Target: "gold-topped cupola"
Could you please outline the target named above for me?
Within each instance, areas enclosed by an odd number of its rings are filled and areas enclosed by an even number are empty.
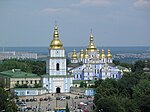
[[[94,38],[92,34],[91,33],[90,39],[90,43],[88,47],[87,48],[88,52],[91,52],[96,51],[96,46],[94,44]]]
[[[86,48],[85,55],[85,59],[88,59],[89,57],[88,50]]]
[[[77,59],[77,54],[75,49],[74,48],[72,55],[72,59]]]
[[[112,58],[112,56],[110,50],[108,49],[107,59],[108,58]]]
[[[104,48],[103,50],[102,48],[102,53],[101,57],[104,58],[105,58]]]
[[[101,57],[99,49],[97,51],[97,56],[100,60]]]
[[[84,52],[83,48],[80,52],[79,57],[80,58],[84,58]]]
[[[55,26],[54,29],[53,39],[50,43],[50,49],[63,49],[63,45],[59,38],[59,35],[57,26]]]

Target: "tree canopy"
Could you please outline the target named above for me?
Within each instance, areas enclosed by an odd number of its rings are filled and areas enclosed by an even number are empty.
[[[46,73],[46,63],[43,61],[26,60],[9,59],[5,59],[5,61],[4,59],[0,65],[0,72],[13,69],[20,69],[25,72],[34,73],[40,75],[42,75]]]
[[[99,111],[104,112],[149,112],[150,110],[150,73],[144,73],[143,70],[144,65],[144,61],[137,61],[133,66],[133,68],[136,68],[130,73],[125,73],[122,78],[118,80],[112,79],[101,80],[98,82],[96,82],[96,93],[94,97],[94,102],[96,106],[96,111],[99,112]]]
[[[3,112],[1,111],[10,112],[16,112],[16,105],[13,99],[14,98],[15,98],[13,94],[11,94],[3,89],[4,88],[0,87],[0,111]]]

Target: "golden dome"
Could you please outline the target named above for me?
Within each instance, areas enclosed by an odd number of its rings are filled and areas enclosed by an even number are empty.
[[[86,50],[85,54],[85,58],[88,59],[89,57],[88,50]]]
[[[107,58],[112,58],[112,56],[109,49],[108,50]]]
[[[54,29],[53,39],[50,44],[50,49],[62,49],[63,47],[63,45],[59,38],[58,29],[56,26]]]
[[[105,58],[104,48],[103,50],[102,48],[102,53],[101,57],[104,58]]]
[[[72,54],[72,59],[77,59],[77,54],[75,48]]]
[[[90,43],[88,47],[87,48],[88,51],[91,52],[96,51],[96,47],[93,42],[94,40],[94,38],[91,34],[90,39]]]
[[[80,52],[79,58],[84,58],[84,51],[82,49]]]
[[[98,58],[101,58],[100,52],[101,51],[97,50],[97,54]]]

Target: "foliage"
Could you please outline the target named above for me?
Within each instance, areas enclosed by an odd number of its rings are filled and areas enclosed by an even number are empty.
[[[34,73],[40,75],[42,75],[46,73],[46,63],[44,61],[40,61],[26,60],[9,59],[5,59],[0,65],[0,72],[9,70],[14,69],[20,69],[25,72]]]
[[[2,111],[2,110],[6,112],[16,112],[16,105],[13,99],[14,97],[14,95],[12,94],[10,94],[2,88],[0,86],[0,111]]]
[[[107,79],[102,81],[96,82],[97,83],[96,93],[94,98],[94,102],[96,105],[96,111],[98,111],[100,110],[104,112],[148,112],[150,109],[150,74],[147,74],[139,72],[133,72],[125,74],[124,74],[122,78],[118,80],[111,79]]]
[[[85,82],[81,81],[80,83],[80,87],[83,88],[85,87],[86,89],[87,85]]]
[[[132,64],[123,62],[121,62],[117,60],[113,60],[113,62],[115,65],[119,65],[127,68],[131,68],[132,66]]]

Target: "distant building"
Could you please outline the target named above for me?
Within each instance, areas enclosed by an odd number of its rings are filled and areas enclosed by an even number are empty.
[[[145,68],[144,66],[143,71],[146,73],[150,73],[150,68],[148,68],[147,64],[147,60],[145,60]]]
[[[2,51],[4,52],[0,52],[0,60],[7,59],[37,59],[37,53],[23,52],[9,51]]]
[[[34,87],[35,84],[39,84],[41,83],[41,79],[38,75],[30,73],[23,72],[19,69],[13,69],[11,70],[0,72],[0,83],[5,87],[3,88],[8,89],[16,87],[16,85],[22,85],[27,84],[27,86],[32,87]]]
[[[45,88],[15,88],[10,90],[13,92],[18,96],[35,96],[45,94],[47,92]]]

